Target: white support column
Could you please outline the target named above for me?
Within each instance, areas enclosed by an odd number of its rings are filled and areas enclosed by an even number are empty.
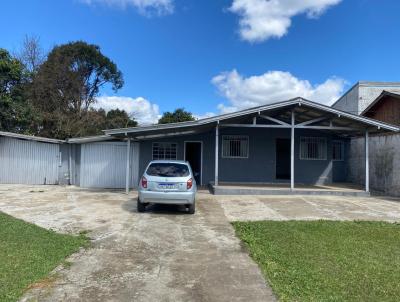
[[[369,184],[369,135],[368,128],[365,132],[365,191],[368,192],[370,191]]]
[[[72,185],[73,183],[73,178],[72,174],[73,176],[72,167],[72,151],[73,145],[71,144],[69,144],[69,160],[68,164],[69,178],[69,185]]]
[[[126,168],[126,194],[129,194],[130,184],[130,149],[131,141],[128,137],[127,144],[127,151]]]
[[[295,117],[294,108],[291,113],[291,161],[290,166],[291,164],[291,190],[294,190],[294,143]]]
[[[215,131],[215,178],[214,185],[217,186],[218,186],[218,182],[219,166],[219,125],[217,124]]]

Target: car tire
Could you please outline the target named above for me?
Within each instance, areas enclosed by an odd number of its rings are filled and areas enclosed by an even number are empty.
[[[194,203],[188,205],[187,207],[188,209],[188,213],[191,214],[195,214],[195,202],[192,202]]]
[[[137,200],[137,208],[138,212],[144,212],[146,208],[146,205],[145,204],[140,202],[139,197]]]

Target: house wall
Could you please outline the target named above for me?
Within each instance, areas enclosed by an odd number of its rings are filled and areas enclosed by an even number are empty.
[[[274,129],[220,128],[219,159],[219,180],[227,182],[243,182],[264,183],[283,182],[276,179],[275,159],[276,155],[275,142],[277,138],[290,138],[290,129]],[[331,142],[335,137],[329,134],[313,130],[300,129],[296,130],[295,147],[295,183],[318,184],[325,184],[334,181],[345,181],[345,178],[347,166],[345,161],[341,162],[333,162],[331,158],[332,150]],[[203,141],[203,184],[207,184],[214,181],[215,161],[215,132],[211,131],[206,133],[186,136],[163,139],[149,140],[140,142],[140,156],[139,175],[142,175],[147,165],[152,159],[152,146],[153,142],[173,142],[178,144],[178,160],[184,160],[184,141]],[[299,146],[300,136],[326,137],[327,141],[327,160],[299,160]],[[222,147],[221,139],[223,135],[249,135],[249,158],[234,159],[221,157]]]
[[[398,151],[400,148],[400,134],[394,134],[390,135],[372,136],[369,141],[370,155],[369,161],[370,169],[370,186],[372,190],[379,191],[392,196],[400,196],[400,168],[400,154]],[[348,181],[360,184],[365,184],[365,147],[364,138],[358,138],[356,139],[352,139],[350,143],[348,165]]]
[[[202,176],[203,184],[208,184],[212,180],[214,180],[215,155],[215,135],[214,131],[204,133],[187,136],[180,136],[168,138],[150,140],[142,141],[140,142],[139,177],[143,174],[145,169],[150,161],[152,160],[152,144],[155,142],[169,142],[178,144],[177,154],[178,160],[184,160],[184,141],[203,141],[203,159]]]

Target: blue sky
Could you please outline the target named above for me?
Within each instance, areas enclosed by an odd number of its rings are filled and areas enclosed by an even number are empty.
[[[161,112],[184,107],[199,116],[241,109],[247,107],[282,100],[294,96],[303,96],[328,105],[358,80],[400,81],[399,37],[400,31],[400,1],[380,0],[311,0],[307,1],[277,0],[272,4],[265,0],[53,0],[21,1],[2,1],[2,17],[0,21],[1,47],[14,51],[18,49],[25,35],[35,35],[40,37],[43,46],[47,51],[54,45],[76,40],[82,40],[99,45],[104,53],[117,63],[125,77],[125,86],[115,94],[108,88],[103,90],[98,104],[107,108],[120,107],[134,113],[142,123],[154,122]]]

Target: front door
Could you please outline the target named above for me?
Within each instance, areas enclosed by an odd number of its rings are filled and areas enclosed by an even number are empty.
[[[276,142],[276,179],[279,179],[286,180],[290,179],[291,174],[290,169],[290,150],[291,146],[290,139],[277,139]]]
[[[185,160],[188,161],[191,167],[197,184],[201,186],[202,160],[202,143],[200,142],[185,142]]]

